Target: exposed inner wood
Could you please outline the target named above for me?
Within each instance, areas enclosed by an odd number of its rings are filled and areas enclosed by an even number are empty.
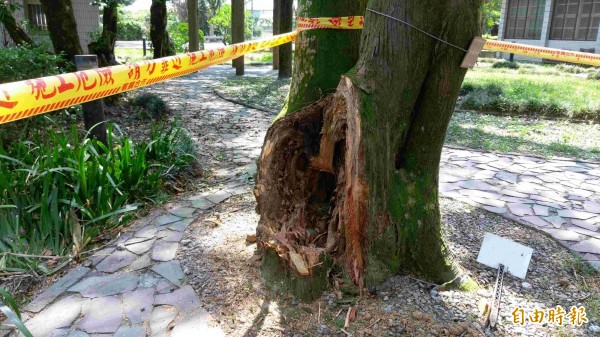
[[[259,162],[259,170],[254,192],[258,204],[257,211],[261,216],[257,230],[257,237],[263,248],[276,250],[281,259],[287,261],[291,269],[301,276],[311,275],[311,268],[321,263],[324,254],[328,254],[335,262],[346,266],[353,281],[359,286],[364,284],[362,278],[365,262],[363,254],[364,228],[367,222],[367,186],[364,179],[364,158],[361,146],[361,134],[357,95],[349,79],[344,77],[336,93],[287,117],[278,120],[268,131]]]

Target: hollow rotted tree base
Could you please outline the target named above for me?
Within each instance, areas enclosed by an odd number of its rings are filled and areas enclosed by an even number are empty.
[[[431,179],[426,168],[423,176],[400,170],[391,174],[369,160],[364,150],[373,149],[372,138],[364,134],[362,109],[369,103],[369,99],[348,77],[344,77],[335,94],[275,122],[267,134],[260,159],[254,193],[258,203],[257,210],[261,216],[257,230],[257,235],[263,255],[262,273],[266,280],[306,301],[317,299],[326,287],[332,283],[345,292],[360,293],[365,287],[377,284],[401,270],[422,276],[441,284],[457,280],[467,287],[473,285],[466,279],[457,277],[462,273],[448,252],[441,232],[436,178]],[[378,185],[389,184],[391,198],[381,204],[378,193],[369,192]],[[401,213],[405,223],[399,223],[397,213]],[[430,175],[437,177],[437,170]]]

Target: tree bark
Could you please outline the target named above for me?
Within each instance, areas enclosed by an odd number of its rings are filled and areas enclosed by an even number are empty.
[[[281,0],[273,0],[273,35],[278,35],[280,34],[279,23]],[[279,67],[279,47],[274,47],[272,48],[273,58],[273,69],[278,71]]]
[[[10,11],[6,5],[0,5],[0,22],[5,28],[14,44],[18,45],[25,44],[34,44],[33,40],[29,37],[27,33],[18,25],[15,19]]]
[[[199,32],[198,7],[198,0],[187,0],[188,12],[188,25],[189,29],[188,33],[189,41],[189,52],[195,52],[200,50]]]
[[[334,94],[277,120],[268,131],[260,158],[254,192],[257,199],[260,219],[256,232],[263,251],[263,275],[284,274],[276,268],[286,270],[285,284],[299,297],[311,300],[319,296],[326,276],[322,269],[333,265],[335,284],[344,289],[356,285],[359,291],[401,271],[414,274],[439,284],[448,283],[464,288],[475,286],[452,257],[443,237],[438,197],[439,164],[446,131],[466,70],[459,67],[465,52],[451,47],[401,23],[368,11],[358,62],[341,80]],[[369,0],[369,8],[399,18],[458,46],[468,48],[473,37],[479,34],[480,0],[451,1],[423,0]],[[313,71],[312,76],[320,76],[330,68],[325,62]],[[300,87],[290,95],[300,95],[308,91]]]
[[[244,42],[245,20],[244,0],[232,0],[232,44]],[[244,75],[244,64],[245,58],[242,56],[233,60],[233,65],[236,69],[236,75]]]
[[[288,101],[283,113],[294,112],[334,92],[340,80],[340,76],[350,70],[358,62],[361,30],[341,30],[319,29],[301,32],[296,40],[296,46],[293,71],[293,78]],[[321,1],[299,0],[298,16],[308,18],[354,16],[364,15],[366,7],[367,0],[341,1]],[[354,24],[359,25],[358,17]]]
[[[112,1],[107,4],[103,9],[103,24],[101,36],[98,40],[93,42],[88,45],[90,52],[98,56],[98,62],[100,67],[112,66],[118,64],[115,54],[115,47],[117,38],[118,24],[118,9],[119,3]]]
[[[167,30],[167,11],[166,0],[152,0],[152,4],[150,10],[151,14],[150,23],[151,25],[150,32],[154,52],[153,56],[155,59],[175,54],[174,51],[171,47],[171,42]]]
[[[73,62],[75,55],[81,55],[83,53],[77,29],[77,24],[75,19],[71,0],[40,0],[45,15],[47,19],[48,28],[53,46],[56,53],[64,53],[67,60]]]
[[[279,46],[279,78],[288,78],[292,76],[292,56],[293,52],[292,47],[292,42]],[[280,0],[280,13],[279,30],[280,34],[291,32],[293,27],[293,0]]]

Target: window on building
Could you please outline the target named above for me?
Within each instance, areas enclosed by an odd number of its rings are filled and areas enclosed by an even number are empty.
[[[541,39],[541,34],[543,22],[546,0],[509,0],[507,11],[505,31],[505,38],[511,39]]]
[[[597,37],[600,20],[600,0],[556,0],[554,7],[552,18],[552,25],[550,38],[556,40],[574,40],[595,41]]]
[[[40,4],[27,4],[27,14],[30,25],[35,28],[45,31],[48,30],[47,24],[46,17],[44,13]]]

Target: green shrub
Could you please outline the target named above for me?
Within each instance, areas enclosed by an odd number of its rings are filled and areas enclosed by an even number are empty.
[[[215,16],[210,19],[209,23],[213,25],[217,34],[223,37],[225,44],[232,44],[231,28],[232,22],[231,9],[231,5],[225,3],[218,11]],[[249,11],[245,11],[245,17],[244,34],[245,40],[250,40],[253,35],[253,27],[257,25],[257,21],[251,16]]]
[[[34,46],[24,45],[22,46],[15,46],[4,48],[0,48],[0,83],[5,83],[59,74],[68,70],[60,65],[64,62],[60,55],[50,54],[45,46]]]
[[[132,106],[139,108],[137,111],[139,117],[144,118],[151,118],[155,120],[160,120],[164,118],[169,112],[168,106],[164,100],[159,96],[155,94],[149,93],[142,93],[135,97],[131,102]]]
[[[596,72],[588,74],[588,79],[596,80],[600,80],[600,72]]]
[[[109,148],[94,140],[80,140],[76,129],[63,133],[48,130],[43,140],[21,141],[8,148],[0,147],[0,250],[0,256],[4,255],[4,264],[0,266],[0,272],[8,270],[50,272],[48,266],[36,259],[10,255],[14,253],[40,255],[48,251],[58,255],[81,252],[89,242],[104,230],[121,224],[126,218],[124,214],[136,209],[140,202],[153,200],[163,188],[166,180],[173,176],[174,169],[181,169],[194,162],[192,148],[181,146],[187,134],[178,127],[154,126],[149,143],[134,143],[130,138],[119,136],[113,125],[109,125]]]
[[[16,46],[0,49],[0,83],[5,83],[59,74],[68,71],[71,65],[65,64],[63,59],[60,55],[50,54],[44,46],[27,46]],[[40,130],[50,125],[57,123],[65,119],[70,120],[73,115],[78,109],[78,107],[71,108],[50,114],[50,115],[60,118],[51,119],[46,115],[38,116],[22,120],[7,124],[0,125],[0,144],[7,145],[19,139],[29,139]]]
[[[187,46],[189,40],[188,33],[189,27],[188,23],[180,22],[174,22],[169,25],[168,29],[169,35],[172,39],[175,46],[177,52],[184,52],[190,46]],[[201,49],[203,49],[203,44],[205,40],[204,33],[200,30],[198,30],[200,45]]]
[[[500,60],[502,61],[498,61],[492,64],[492,68],[498,69],[502,68],[515,69],[519,69],[520,67],[520,65],[516,62],[512,62],[505,60]]]
[[[117,24],[118,25],[117,36],[117,40],[126,41],[131,41],[142,40],[144,33],[144,29],[141,25],[136,22],[132,21],[119,20]]]

